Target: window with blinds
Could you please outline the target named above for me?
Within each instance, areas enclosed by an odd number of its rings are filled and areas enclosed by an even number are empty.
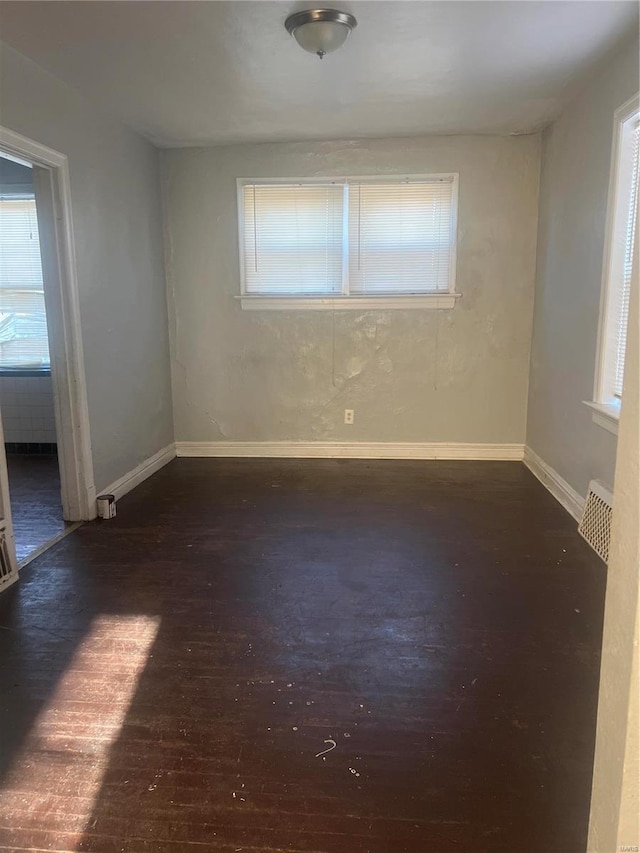
[[[253,184],[244,186],[242,229],[244,269],[244,292],[253,295],[303,295],[338,294],[342,292],[343,266],[343,186],[335,184]]]
[[[615,331],[616,345],[614,375],[614,395],[620,399],[622,395],[627,334],[634,242],[638,205],[638,176],[640,149],[640,121],[637,116],[630,134],[629,146],[631,150],[631,157],[628,200],[625,219],[623,224],[624,230],[624,251],[622,264],[621,279],[615,295]]]
[[[239,209],[242,294],[246,296],[281,297],[373,297],[448,294],[454,291],[456,232],[457,182],[455,174],[411,178],[344,178],[326,181],[264,182],[239,181]]]
[[[607,256],[604,279],[603,317],[601,323],[598,372],[596,384],[596,402],[614,411],[619,405],[622,398],[633,256],[639,193],[640,119],[637,97],[631,106],[627,105],[616,112],[614,151],[614,167],[611,177],[609,224],[607,238]]]
[[[363,181],[349,185],[349,283],[351,294],[419,294],[448,292],[450,286],[455,238],[453,216],[453,178],[443,178],[434,180],[414,181]]]
[[[0,369],[48,369],[50,364],[39,239],[35,201],[33,197],[0,195]]]

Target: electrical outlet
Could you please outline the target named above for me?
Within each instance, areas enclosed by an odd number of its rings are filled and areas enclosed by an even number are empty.
[[[354,410],[350,409],[345,409],[344,414],[344,424],[354,425]]]

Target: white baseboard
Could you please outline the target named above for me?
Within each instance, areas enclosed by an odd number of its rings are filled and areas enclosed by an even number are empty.
[[[331,458],[454,460],[523,460],[524,446],[520,444],[415,443],[365,442],[256,442],[226,441],[222,442],[176,442],[176,453],[178,457],[212,457]]]
[[[174,443],[171,443],[138,465],[133,469],[105,488],[101,490],[100,494],[113,494],[116,500],[121,498],[159,470],[175,458],[176,454],[176,448]]]
[[[573,517],[576,521],[580,521],[584,507],[585,499],[571,487],[567,481],[562,478],[558,472],[550,466],[530,448],[527,445],[524,449],[524,463],[534,475],[548,490],[556,499]]]
[[[459,460],[522,461],[536,477],[578,522],[581,518],[585,500],[550,466],[530,448],[517,443],[487,444],[455,443],[329,442],[258,442],[227,441],[223,442],[176,442],[168,445],[100,492],[112,495],[118,500],[176,457],[216,458],[317,458]]]

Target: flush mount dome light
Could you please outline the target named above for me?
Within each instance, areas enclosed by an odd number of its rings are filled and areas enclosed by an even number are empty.
[[[293,36],[301,47],[308,52],[317,54],[321,60],[327,53],[332,52],[341,47],[350,33],[357,25],[356,19],[350,14],[331,9],[310,9],[293,14],[286,19],[285,26],[289,34]]]

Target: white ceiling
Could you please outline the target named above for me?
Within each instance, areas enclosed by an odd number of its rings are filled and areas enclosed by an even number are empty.
[[[564,0],[560,2],[428,2],[331,0],[331,5],[357,15],[358,27],[342,49],[321,61],[300,49],[282,26],[287,14],[314,4],[237,0],[230,2],[5,2],[0,5],[0,31],[5,41],[72,86],[82,90],[158,146],[223,144],[233,142],[414,135],[425,133],[519,133],[537,130],[554,117],[579,78],[637,25],[637,2]]]

